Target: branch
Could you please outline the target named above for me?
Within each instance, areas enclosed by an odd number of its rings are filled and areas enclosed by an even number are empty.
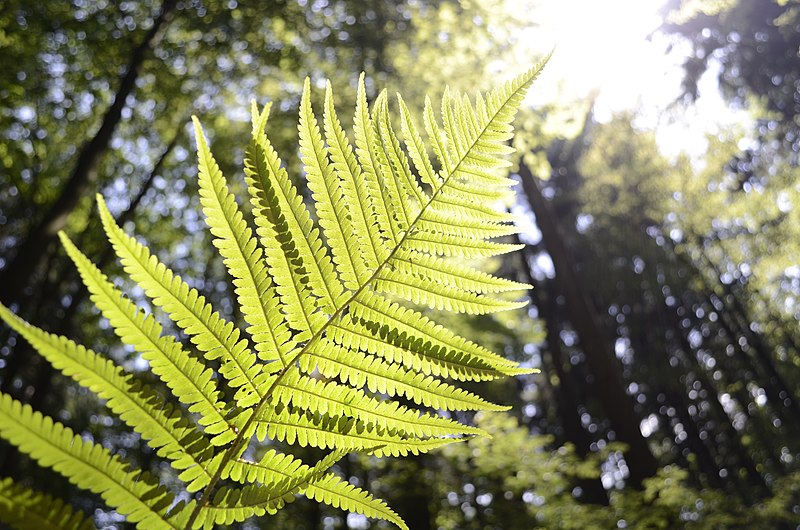
[[[100,127],[95,135],[81,150],[74,168],[59,196],[40,221],[28,234],[24,241],[20,244],[16,255],[0,274],[0,301],[9,304],[17,300],[34,272],[38,269],[47,251],[48,244],[65,225],[69,214],[73,211],[81,197],[85,194],[96,179],[98,164],[107,150],[111,139],[120,121],[128,97],[133,91],[147,53],[156,47],[160,41],[164,29],[171,19],[178,0],[165,0],[161,11],[143,40],[134,50],[130,58],[126,72],[120,80],[120,85],[113,102],[105,114]]]

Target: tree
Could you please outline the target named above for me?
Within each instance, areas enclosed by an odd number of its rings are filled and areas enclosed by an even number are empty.
[[[800,16],[800,10],[795,3],[778,0],[754,0],[727,2],[692,2],[681,0],[672,0],[665,5],[664,12],[669,15],[661,30],[686,37],[693,49],[685,64],[685,93],[691,100],[698,96],[698,80],[714,62],[720,66],[718,79],[725,95],[738,105],[748,106],[752,99],[759,100],[765,112],[759,130],[759,135],[766,136],[776,129],[782,134],[789,147],[797,151],[800,127],[800,102],[796,96],[800,83],[800,67],[797,60],[797,50],[800,45],[800,37],[796,29]]]
[[[630,116],[621,116],[607,124],[591,124],[578,140],[555,143],[548,154],[553,168],[550,180],[540,186],[531,201],[542,236],[541,248],[553,261],[553,271],[533,269],[539,300],[555,299],[559,303],[541,310],[554,341],[567,350],[569,372],[573,387],[586,388],[577,403],[580,411],[589,411],[598,433],[609,427],[592,403],[606,398],[593,385],[594,372],[579,327],[564,320],[570,298],[540,278],[560,274],[559,262],[572,264],[572,282],[584,290],[585,308],[610,329],[608,340],[622,365],[623,387],[635,400],[635,426],[646,425],[650,447],[657,448],[659,461],[676,463],[688,470],[687,480],[701,488],[720,488],[750,504],[761,503],[773,491],[773,481],[794,471],[780,455],[796,453],[793,421],[792,368],[776,368],[781,361],[782,342],[762,334],[759,315],[751,309],[752,297],[729,271],[746,270],[749,284],[761,276],[760,256],[786,263],[791,248],[775,249],[768,241],[786,241],[792,223],[775,220],[775,194],[787,193],[780,170],[754,198],[717,182],[736,180],[732,173],[725,174],[727,154],[736,151],[736,139],[725,143],[724,153],[712,151],[698,174],[686,158],[671,162],[659,154],[654,136],[633,126]],[[730,228],[743,227],[729,243],[688,235],[698,230],[727,239]],[[562,228],[559,238],[549,237],[550,223]],[[720,270],[708,255],[720,256],[727,269]],[[753,209],[753,201],[764,200],[762,207]],[[775,229],[775,239],[762,237]],[[764,299],[759,311],[772,304]],[[558,391],[570,393],[568,384]]]

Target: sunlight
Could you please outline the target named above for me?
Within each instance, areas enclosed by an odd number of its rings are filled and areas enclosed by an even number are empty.
[[[538,29],[529,33],[531,38],[557,45],[555,56],[543,75],[537,99],[550,100],[555,97],[563,99],[581,99],[593,94],[598,94],[596,113],[601,121],[609,118],[612,112],[628,109],[637,105],[661,102],[668,98],[674,98],[680,82],[680,73],[675,62],[665,55],[663,43],[647,41],[647,37],[662,22],[658,12],[664,0],[611,0],[604,2],[588,0],[545,1],[538,13]]]
[[[531,8],[531,18],[536,24],[519,39],[530,48],[545,54],[548,47],[555,45],[555,53],[527,101],[533,106],[556,102],[581,101],[594,97],[594,120],[607,123],[616,114],[627,111],[635,112],[637,126],[656,130],[660,150],[671,159],[684,152],[694,159],[702,157],[707,144],[706,134],[716,134],[737,124],[745,126],[750,122],[746,112],[733,109],[720,97],[716,79],[716,69],[713,64],[700,81],[701,98],[689,108],[671,108],[681,94],[682,64],[687,52],[687,43],[675,41],[655,32],[662,20],[660,10],[665,0],[610,0],[603,2],[588,0],[546,0]]]

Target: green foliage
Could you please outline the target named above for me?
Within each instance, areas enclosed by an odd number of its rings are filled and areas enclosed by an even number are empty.
[[[90,520],[86,519],[80,512],[74,511],[60,500],[30,489],[16,483],[8,478],[0,481],[0,519],[19,529],[32,528],[44,530],[89,530],[94,528]]]
[[[570,444],[554,448],[551,436],[531,436],[530,431],[508,413],[480,412],[475,423],[503,443],[493,443],[489,437],[473,438],[466,443],[448,446],[441,453],[447,463],[438,469],[435,494],[445,500],[435,516],[438,528],[465,530],[500,527],[506,530],[612,528],[661,529],[674,528],[697,529],[711,528],[722,529],[775,528],[787,523],[796,525],[799,519],[793,507],[798,499],[797,474],[788,474],[776,483],[775,494],[751,507],[717,489],[699,489],[693,486],[688,471],[675,465],[662,466],[656,476],[645,480],[641,491],[628,488],[610,491],[609,505],[590,504],[579,501],[572,492],[576,479],[598,477],[601,462],[614,452],[621,451],[620,444],[612,444],[582,460]]]
[[[392,127],[385,91],[369,109],[362,77],[354,118],[355,150],[340,124],[327,86],[321,130],[310,104],[310,83],[306,81],[300,106],[299,147],[315,210],[309,211],[265,133],[269,109],[252,108],[252,139],[245,153],[245,176],[256,230],[250,228],[195,119],[201,203],[213,240],[232,278],[245,329],[224,320],[201,295],[116,224],[102,197],[98,196],[100,215],[107,235],[126,272],[151,302],[188,338],[195,351],[165,330],[160,317],[139,307],[62,233],[61,240],[98,308],[123,343],[137,352],[163,384],[152,388],[108,358],[75,343],[32,326],[1,305],[0,316],[56,368],[96,394],[174,468],[175,476],[164,482],[130,466],[124,458],[4,394],[0,399],[0,435],[43,466],[54,469],[79,487],[94,492],[139,528],[209,528],[275,512],[300,493],[320,502],[406,526],[390,507],[328,471],[344,454],[355,451],[378,456],[416,454],[486,433],[430,410],[504,409],[456,386],[453,381],[481,381],[530,372],[421,315],[416,304],[461,313],[483,314],[520,307],[510,296],[529,287],[480,272],[460,260],[505,254],[518,246],[491,240],[516,232],[507,213],[495,210],[513,182],[501,175],[514,113],[544,63],[472,103],[467,97],[444,91],[440,126],[428,99],[423,120],[437,159],[432,161],[402,99],[398,99],[407,155]],[[268,447],[275,442],[329,451],[313,466]],[[25,520],[28,503],[3,511],[10,521]],[[51,517],[73,518],[71,510],[55,503]],[[9,496],[39,497],[8,484]]]

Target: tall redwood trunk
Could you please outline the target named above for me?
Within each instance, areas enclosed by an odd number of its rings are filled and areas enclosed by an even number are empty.
[[[519,173],[524,189],[536,218],[537,225],[542,233],[543,242],[553,263],[559,291],[565,298],[572,324],[578,336],[590,369],[595,378],[596,397],[601,404],[619,441],[624,442],[628,447],[624,455],[630,472],[629,481],[635,487],[640,488],[644,479],[655,475],[658,468],[656,460],[639,428],[640,421],[630,397],[626,393],[618,361],[614,353],[610,338],[603,334],[575,272],[572,256],[566,247],[556,219],[543,195],[535,178],[527,167],[521,162]]]
[[[540,309],[540,313],[546,324],[547,350],[551,357],[551,364],[559,381],[556,391],[557,395],[556,404],[564,431],[565,438],[575,446],[577,455],[582,458],[589,456],[592,440],[589,434],[583,426],[580,418],[578,393],[575,387],[574,377],[568,370],[570,366],[561,346],[561,341],[558,329],[558,303],[556,299],[556,290],[552,281],[548,281],[549,300],[545,301],[534,290],[531,294]],[[577,485],[582,489],[583,493],[579,500],[586,503],[607,506],[610,501],[599,474],[594,478],[578,479]]]

